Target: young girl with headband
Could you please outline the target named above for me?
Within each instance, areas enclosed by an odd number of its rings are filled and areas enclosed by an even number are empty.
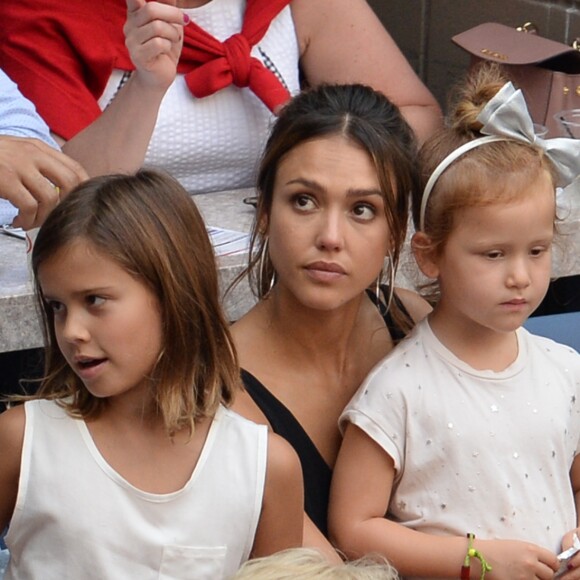
[[[480,70],[466,83],[452,117],[452,124],[422,148],[423,196],[413,200],[416,225],[413,247],[421,271],[439,285],[439,297],[431,314],[373,370],[340,418],[345,433],[333,479],[329,524],[339,548],[352,557],[375,551],[387,557],[405,578],[551,579],[559,568],[558,552],[572,546],[579,525],[577,511],[580,492],[580,356],[573,349],[527,333],[521,326],[546,294],[550,278],[555,215],[555,185],[567,185],[580,171],[580,142],[567,139],[536,140],[523,97],[493,67]],[[563,579],[580,578],[580,555],[565,562]]]
[[[302,543],[302,483],[298,459],[285,441],[227,409],[239,385],[239,371],[231,337],[218,300],[218,284],[213,252],[203,221],[190,197],[173,178],[145,170],[134,176],[113,176],[90,180],[76,189],[52,212],[38,234],[32,258],[38,300],[42,311],[47,346],[46,376],[37,394],[0,416],[0,530],[9,524],[6,543],[12,555],[5,578],[67,578],[212,579],[230,577],[249,556],[262,556]]]

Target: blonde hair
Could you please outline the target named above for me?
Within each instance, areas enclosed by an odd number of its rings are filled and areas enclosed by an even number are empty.
[[[317,550],[308,548],[296,548],[282,551],[269,556],[247,561],[230,580],[312,580],[316,579],[325,580],[397,580],[399,577],[395,569],[382,557],[367,557],[337,565],[329,563],[323,555]]]
[[[539,173],[546,171],[555,185],[556,180],[553,166],[540,148],[532,144],[509,140],[485,144],[465,153],[450,165],[439,178],[431,192],[426,210],[423,231],[428,235],[435,250],[441,251],[453,227],[458,211],[468,208],[513,201],[526,193],[527,186],[537,179]],[[420,151],[421,187],[419,193],[413,196],[413,217],[416,229],[420,229],[419,216],[423,190],[434,170],[447,156],[464,144],[482,136],[480,130],[482,126],[476,117],[508,80],[500,68],[493,63],[484,63],[472,71],[465,81],[454,90],[455,102],[451,104],[447,125],[424,144]]]
[[[187,427],[192,433],[197,419],[214,415],[220,402],[230,403],[240,383],[237,359],[227,323],[219,301],[218,277],[213,250],[203,221],[192,199],[178,182],[168,175],[152,171],[141,171],[134,175],[116,175],[94,178],[81,184],[55,208],[39,231],[32,254],[32,266],[36,280],[36,297],[42,313],[46,349],[45,376],[37,393],[30,398],[56,399],[72,416],[88,419],[98,416],[108,401],[92,396],[68,364],[57,345],[53,311],[44,299],[37,278],[39,267],[64,247],[79,239],[85,240],[149,288],[158,301],[162,321],[163,345],[152,373],[152,413],[160,415],[169,434]]]

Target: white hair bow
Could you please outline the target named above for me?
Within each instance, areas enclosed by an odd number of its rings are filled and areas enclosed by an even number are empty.
[[[500,141],[515,140],[534,145],[542,149],[554,166],[558,180],[557,185],[564,188],[563,196],[568,199],[567,205],[580,205],[580,140],[568,138],[556,138],[544,139],[535,135],[533,121],[529,114],[525,100],[521,90],[516,90],[512,83],[508,81],[487,104],[479,114],[477,118],[483,125],[480,131],[484,136],[469,141],[452,152],[440,162],[431,175],[424,189],[420,211],[420,230],[424,229],[425,216],[428,199],[435,184],[443,172],[457,159],[469,151],[484,144]]]
[[[554,138],[544,139],[535,135],[532,119],[529,114],[525,100],[521,90],[516,90],[512,83],[508,81],[488,103],[476,118],[484,125],[480,131],[484,135],[499,136],[534,144],[543,150],[554,166],[559,179],[557,185],[564,187],[573,182],[580,174],[580,140],[568,138]]]

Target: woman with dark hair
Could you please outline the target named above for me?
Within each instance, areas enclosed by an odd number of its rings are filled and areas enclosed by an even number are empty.
[[[252,238],[253,253],[247,272],[260,302],[231,328],[239,355],[246,391],[237,394],[233,407],[248,418],[267,424],[291,443],[300,456],[305,480],[305,545],[330,548],[325,536],[329,488],[332,471],[340,443],[337,418],[369,371],[430,308],[413,292],[393,288],[393,280],[406,233],[409,193],[417,187],[415,139],[397,108],[380,93],[363,85],[321,86],[296,96],[281,112],[268,141],[259,171],[257,216]]]

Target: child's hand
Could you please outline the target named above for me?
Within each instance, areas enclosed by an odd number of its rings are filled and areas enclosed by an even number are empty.
[[[560,556],[560,561],[563,572],[555,577],[561,580],[576,580],[580,579],[580,552],[578,549],[580,546],[580,541],[577,535],[580,533],[580,529],[574,529],[564,535],[562,542],[562,552]],[[565,554],[568,550],[571,554]],[[574,553],[574,548],[578,551]]]
[[[482,553],[487,561],[492,567],[492,571],[486,574],[486,579],[493,580],[551,580],[559,567],[559,562],[555,554],[548,550],[531,543],[517,540],[476,540],[475,545]],[[475,561],[472,559],[472,567],[475,567]],[[477,575],[472,573],[472,577],[478,577],[479,571]]]
[[[127,8],[127,20],[124,27],[125,43],[138,73],[145,79],[148,84],[165,88],[169,87],[175,78],[177,66],[183,44],[183,26],[189,22],[189,18],[176,6],[176,0],[165,0],[149,2],[145,0],[126,0]]]

